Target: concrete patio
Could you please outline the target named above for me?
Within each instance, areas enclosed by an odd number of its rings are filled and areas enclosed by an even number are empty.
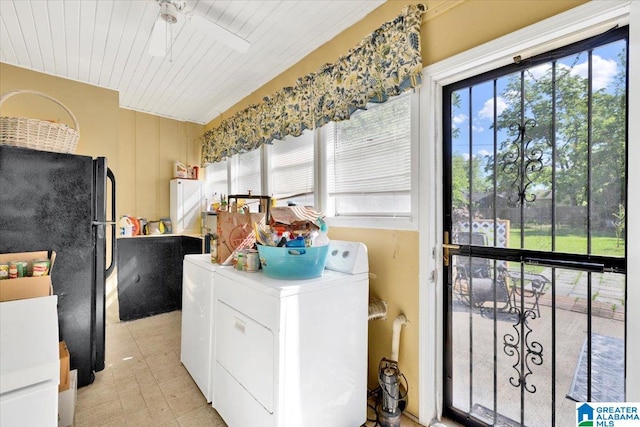
[[[620,388],[619,383],[625,383],[621,360],[606,360],[614,355],[613,348],[596,348],[597,342],[614,343],[623,349],[625,308],[624,299],[624,275],[592,273],[592,289],[589,297],[587,290],[587,273],[569,270],[555,269],[555,319],[553,314],[551,284],[547,285],[539,299],[540,317],[533,310],[527,313],[525,325],[520,324],[515,309],[498,311],[470,307],[456,300],[453,309],[453,401],[455,407],[472,413],[491,424],[502,426],[520,425],[522,408],[524,408],[524,426],[550,426],[554,420],[556,426],[575,426],[575,401],[566,396],[574,390],[574,398],[581,395],[572,386],[587,333],[587,307],[590,299],[592,314],[592,394],[596,388],[606,397],[608,388]],[[538,273],[552,279],[551,268]],[[586,385],[586,375],[578,375],[578,379]],[[531,301],[525,301],[525,306],[531,308]],[[518,384],[522,377],[525,387]],[[605,373],[601,365],[610,369]],[[499,415],[494,419],[494,408]],[[515,307],[521,303],[518,296]],[[605,341],[596,341],[601,336]],[[555,324],[555,344],[553,337]]]

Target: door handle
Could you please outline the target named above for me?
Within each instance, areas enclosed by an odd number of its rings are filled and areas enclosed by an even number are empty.
[[[111,169],[107,168],[107,179],[111,181],[111,219],[107,221],[107,224],[113,224],[111,227],[111,262],[109,266],[105,272],[105,279],[109,277],[113,271],[116,264],[116,224],[116,184],[115,177]]]
[[[456,250],[460,249],[460,245],[451,244],[449,240],[449,232],[445,230],[444,235],[444,243],[442,244],[443,250],[443,258],[444,266],[447,267],[450,265],[451,250]]]

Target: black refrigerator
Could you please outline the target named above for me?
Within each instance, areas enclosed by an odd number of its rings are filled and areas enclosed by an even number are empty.
[[[11,253],[48,250],[56,252],[56,260],[51,273],[53,291],[58,297],[58,314],[60,339],[65,341],[69,350],[71,367],[78,370],[78,387],[92,383],[96,372],[105,369],[105,283],[115,264],[115,179],[107,164],[106,158],[48,152],[0,145],[0,253]],[[111,248],[111,266],[106,266],[107,240]],[[107,197],[111,200],[110,217],[107,221]]]

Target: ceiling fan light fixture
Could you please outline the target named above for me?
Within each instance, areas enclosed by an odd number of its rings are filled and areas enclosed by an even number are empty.
[[[160,16],[163,20],[170,24],[174,24],[177,22],[177,18],[178,10],[175,5],[171,2],[166,2],[161,3],[161,7]]]
[[[156,21],[152,29],[148,47],[148,53],[153,56],[158,57],[164,57],[172,49],[173,39],[172,29],[178,20],[178,14],[181,13],[197,28],[211,38],[224,44],[241,53],[247,52],[251,46],[248,41],[210,20],[192,11],[184,13],[186,2],[181,0],[156,0],[160,8]]]

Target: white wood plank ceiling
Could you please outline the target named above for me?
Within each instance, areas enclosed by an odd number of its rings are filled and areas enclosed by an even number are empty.
[[[177,23],[171,26],[173,38],[172,50],[164,57],[155,57],[148,54],[149,39],[160,9],[157,0],[0,0],[0,61],[10,64],[119,91],[121,107],[195,123],[207,123],[382,4],[383,0],[186,0],[184,12],[193,11],[252,43],[247,53],[241,53],[210,36],[180,14]]]

